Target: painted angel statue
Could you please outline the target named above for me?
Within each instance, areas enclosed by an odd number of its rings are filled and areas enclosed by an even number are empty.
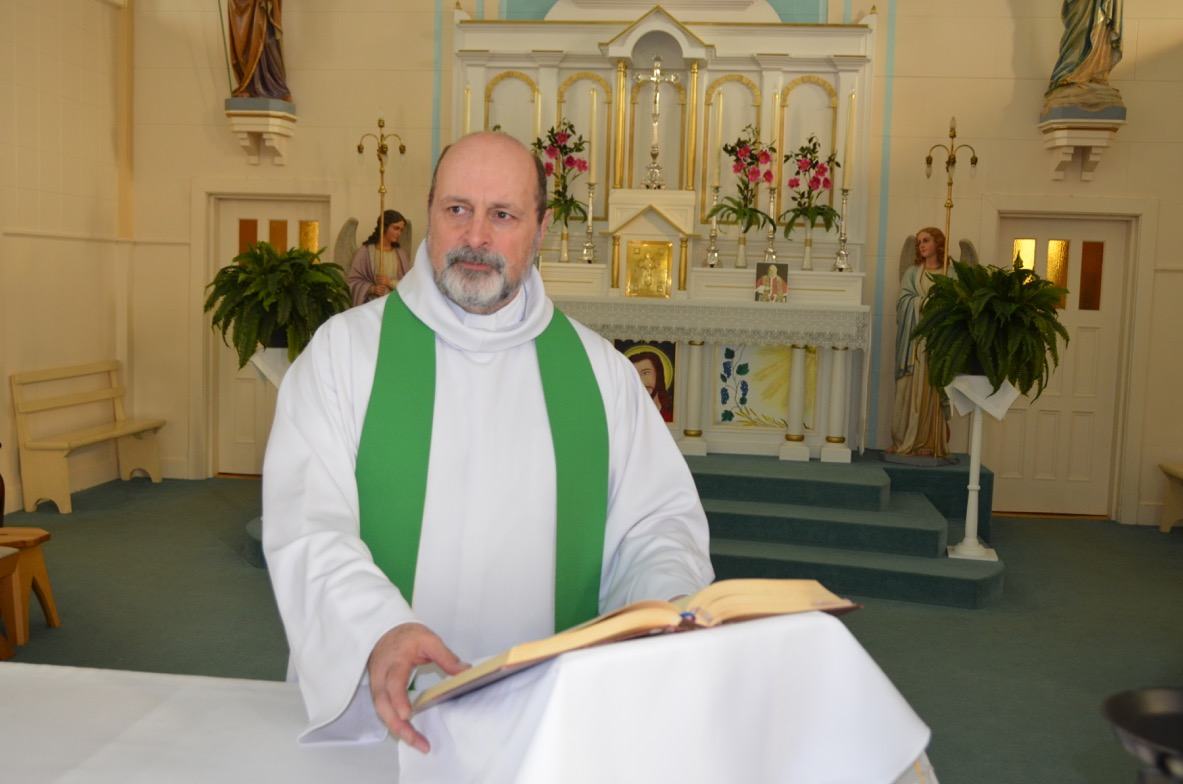
[[[923,339],[912,339],[912,332],[919,320],[920,307],[931,286],[931,275],[945,274],[946,239],[942,230],[927,226],[905,240],[900,257],[900,290],[896,305],[897,322],[895,376],[895,396],[891,424],[892,443],[886,459],[899,456],[931,463],[951,462],[948,449],[950,410],[945,392],[929,384],[927,358]],[[969,240],[959,242],[963,262],[978,264],[977,251]]]
[[[413,248],[410,224],[402,214],[395,210],[385,210],[367,239],[358,247],[357,239],[358,220],[350,217],[343,225],[335,241],[333,261],[345,269],[354,307],[389,293],[409,270],[412,262],[407,249]]]

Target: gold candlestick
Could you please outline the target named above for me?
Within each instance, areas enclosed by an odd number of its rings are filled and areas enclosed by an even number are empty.
[[[366,133],[361,136],[357,145],[358,155],[364,154],[366,138],[373,138],[377,145],[376,152],[379,164],[379,177],[380,183],[378,191],[379,195],[379,238],[383,237],[385,231],[384,218],[385,208],[384,204],[387,191],[385,184],[385,168],[389,147],[387,140],[393,138],[398,140],[398,151],[400,155],[405,155],[406,147],[398,133],[385,133],[383,129],[385,128],[384,118],[379,117],[377,121],[378,133]]]
[[[970,144],[956,144],[956,118],[952,117],[950,123],[948,145],[942,144],[936,144],[931,147],[926,158],[926,177],[931,177],[933,160],[932,152],[940,148],[946,152],[945,168],[947,175],[945,208],[946,212],[945,226],[946,252],[943,262],[943,273],[947,274],[949,259],[949,248],[952,244],[951,235],[951,215],[954,204],[952,197],[953,193],[954,171],[957,161],[957,152],[962,149],[968,149],[971,153],[970,165],[972,169],[976,169],[978,162],[976,151]]]

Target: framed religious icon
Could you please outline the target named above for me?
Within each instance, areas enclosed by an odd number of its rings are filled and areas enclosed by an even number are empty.
[[[671,341],[641,341],[616,339],[614,343],[615,347],[629,358],[637,372],[643,385],[660,413],[665,422],[674,422],[674,387],[676,352],[675,343]]]
[[[756,265],[756,278],[754,288],[754,299],[758,302],[786,302],[788,290],[787,277],[787,264],[780,264],[773,262],[761,262]]]
[[[626,296],[635,297],[669,298],[672,286],[672,266],[673,242],[641,240],[630,240],[627,245],[627,281],[625,291]]]

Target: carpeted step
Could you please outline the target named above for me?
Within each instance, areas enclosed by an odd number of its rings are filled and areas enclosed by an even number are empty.
[[[967,608],[980,608],[1001,595],[1004,569],[1002,562],[912,556],[766,542],[753,542],[713,539],[711,543],[711,555],[718,579],[746,577],[773,578],[809,578],[818,580],[836,594],[875,597]]]
[[[890,493],[890,479],[881,467],[869,465],[782,461],[775,457],[736,455],[710,455],[703,457],[687,456],[686,461],[692,472],[701,497],[728,500],[784,503],[803,505],[843,507],[849,509],[886,510]]]
[[[931,557],[944,556],[947,542],[947,522],[922,493],[893,493],[885,511],[765,502],[704,498],[703,503],[710,525],[712,537],[732,540],[791,543],[818,546],[878,551]]]

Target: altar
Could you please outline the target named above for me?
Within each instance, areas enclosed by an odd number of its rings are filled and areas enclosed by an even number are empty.
[[[545,163],[557,220],[540,248],[540,268],[549,294],[563,311],[609,338],[631,358],[648,357],[666,388],[651,391],[684,454],[719,452],[779,455],[782,459],[845,462],[864,445],[871,331],[863,274],[868,202],[862,168],[866,146],[876,15],[848,25],[781,24],[765,0],[725,0],[708,10],[701,2],[677,0],[658,6],[621,0],[566,0],[555,5],[543,21],[475,20],[458,10],[454,32],[454,110],[460,131],[499,130],[534,146]],[[812,139],[829,167],[815,169],[808,204],[837,217],[826,224],[800,220],[799,150]],[[716,208],[739,200],[772,221],[743,222]],[[761,150],[760,166],[746,171],[734,151],[753,139]]]

